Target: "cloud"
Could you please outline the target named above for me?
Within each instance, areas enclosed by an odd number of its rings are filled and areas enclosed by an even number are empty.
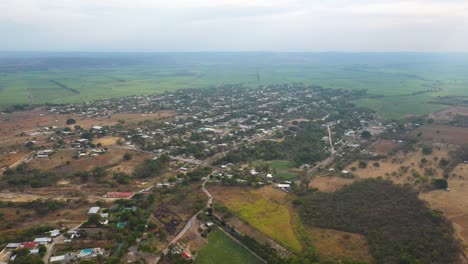
[[[43,49],[78,50],[85,49],[108,50],[310,50],[314,51],[329,50],[453,50],[468,46],[468,1],[464,0],[312,0],[174,0],[170,1],[156,0],[0,0],[0,35],[9,36],[8,42],[0,42],[0,49]]]

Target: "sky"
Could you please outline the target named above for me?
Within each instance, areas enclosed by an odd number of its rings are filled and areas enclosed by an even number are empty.
[[[17,0],[0,0],[0,50],[5,51],[201,51],[302,51],[320,52],[329,51],[371,52],[404,51],[429,52],[468,52],[468,0],[242,0]]]

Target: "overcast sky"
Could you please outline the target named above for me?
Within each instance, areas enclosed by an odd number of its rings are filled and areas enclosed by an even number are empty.
[[[67,51],[468,51],[468,0],[282,0],[69,0],[0,0],[0,50]]]

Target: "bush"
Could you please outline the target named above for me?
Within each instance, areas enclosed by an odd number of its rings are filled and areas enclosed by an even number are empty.
[[[72,118],[70,118],[66,120],[66,124],[69,125],[76,124],[76,120]]]
[[[424,155],[428,155],[432,154],[433,150],[432,146],[426,146],[428,145],[422,147],[422,152]]]

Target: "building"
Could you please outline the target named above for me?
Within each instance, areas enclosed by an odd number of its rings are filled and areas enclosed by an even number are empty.
[[[52,242],[52,239],[49,237],[40,237],[42,238],[38,238],[34,239],[34,242],[41,244],[45,244],[44,245]]]
[[[100,210],[102,208],[98,207],[91,207],[88,211],[87,215],[88,213],[88,215],[93,214],[97,214]]]

